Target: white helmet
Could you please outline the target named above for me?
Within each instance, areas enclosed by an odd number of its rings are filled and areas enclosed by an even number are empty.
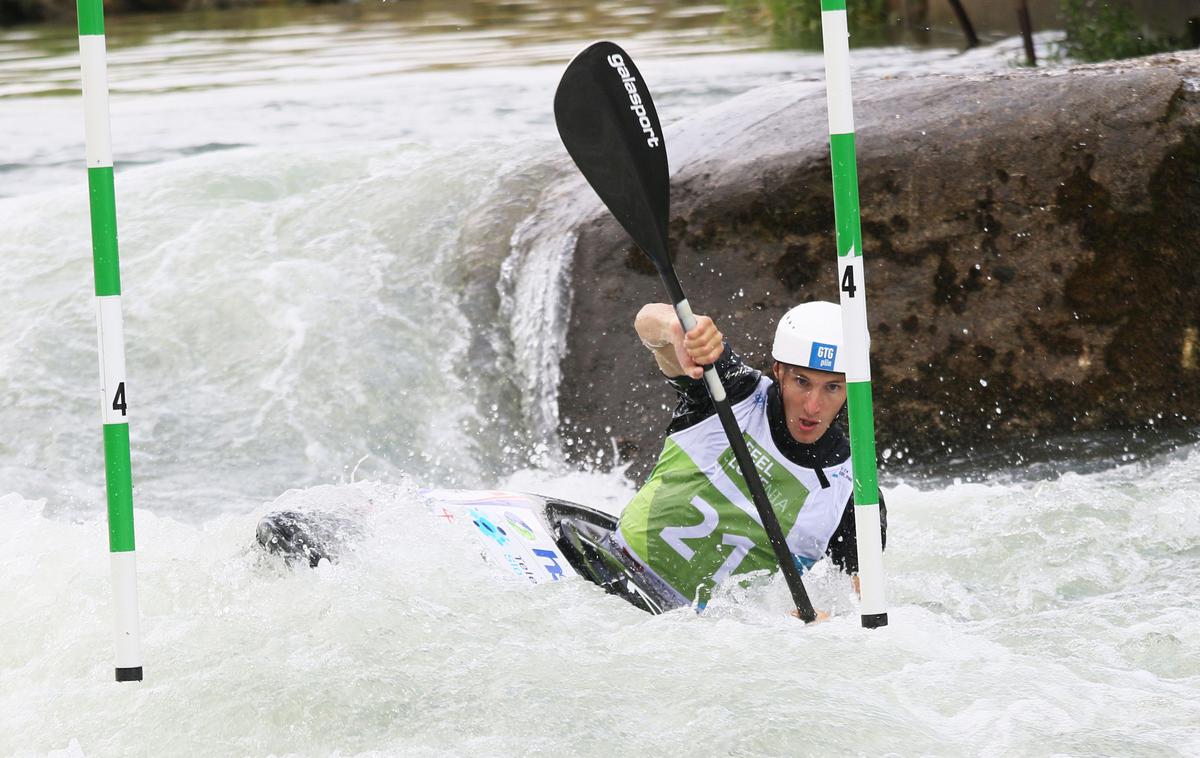
[[[841,306],[833,303],[821,301],[813,301],[791,308],[778,323],[771,354],[776,361],[816,370],[844,373],[846,369],[846,359],[844,355]]]

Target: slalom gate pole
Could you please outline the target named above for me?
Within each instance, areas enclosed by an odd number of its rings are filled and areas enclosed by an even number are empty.
[[[103,7],[102,0],[77,0],[78,24],[84,110],[101,386],[101,411],[105,464],[110,560],[113,588],[116,642],[115,681],[141,681],[143,677],[140,640],[132,498],[132,484],[125,381],[125,361],[115,204]]]
[[[849,53],[849,35],[845,0],[821,0],[823,40],[830,138],[840,299],[842,309],[844,349],[848,351],[846,378],[854,487],[855,517],[861,589],[861,622],[864,627],[873,628],[888,624],[879,511],[879,501],[866,308],[866,294],[862,248]]]

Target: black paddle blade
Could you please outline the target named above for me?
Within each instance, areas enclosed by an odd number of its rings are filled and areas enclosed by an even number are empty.
[[[558,131],[567,150],[585,178],[627,232],[661,270],[670,269],[667,247],[667,225],[669,210],[669,173],[663,132],[646,83],[628,54],[613,42],[601,41],[586,48],[570,62],[558,86],[554,101],[554,112]]]

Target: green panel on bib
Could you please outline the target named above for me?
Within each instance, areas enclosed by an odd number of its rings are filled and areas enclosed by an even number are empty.
[[[717,457],[721,470],[712,472],[719,482],[727,477],[729,485],[742,494],[742,507],[731,501],[676,442],[669,438],[650,479],[621,515],[620,528],[627,545],[658,575],[691,601],[706,604],[713,589],[715,574],[735,575],[762,570],[773,571],[778,567],[764,529],[746,509],[754,510],[747,486],[737,467],[731,449],[727,448]],[[784,534],[791,529],[809,492],[786,468],[748,438],[765,487],[775,507]]]
[[[618,525],[625,542],[634,553],[643,557],[648,555],[647,536],[649,532],[648,523],[650,516],[650,506],[654,500],[655,492],[663,483],[662,477],[657,475],[664,462],[669,456],[686,458],[686,454],[668,438],[660,457],[659,461],[646,484],[638,491],[634,498],[621,512]]]
[[[821,9],[823,12],[838,11],[846,11],[846,0],[821,0]]]
[[[745,434],[744,438],[751,457],[755,462],[765,491],[785,535],[795,521],[809,493],[808,489],[788,471],[786,467],[755,442],[753,438]],[[720,465],[728,471],[731,479],[748,502],[753,503],[753,498],[737,464],[732,448],[728,448],[720,457]]]

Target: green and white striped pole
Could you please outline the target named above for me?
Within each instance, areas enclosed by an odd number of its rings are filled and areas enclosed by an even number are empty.
[[[831,153],[840,298],[842,309],[844,349],[848,351],[846,373],[854,487],[855,516],[861,590],[861,620],[864,627],[873,628],[888,624],[879,511],[879,502],[866,307],[866,293],[862,251],[849,54],[849,35],[845,0],[821,0],[823,38]]]
[[[140,643],[132,498],[132,484],[125,381],[125,362],[111,141],[103,9],[102,0],[77,0],[80,57],[81,63],[97,318],[110,555],[113,584],[116,640],[116,681],[141,681],[143,676]]]

